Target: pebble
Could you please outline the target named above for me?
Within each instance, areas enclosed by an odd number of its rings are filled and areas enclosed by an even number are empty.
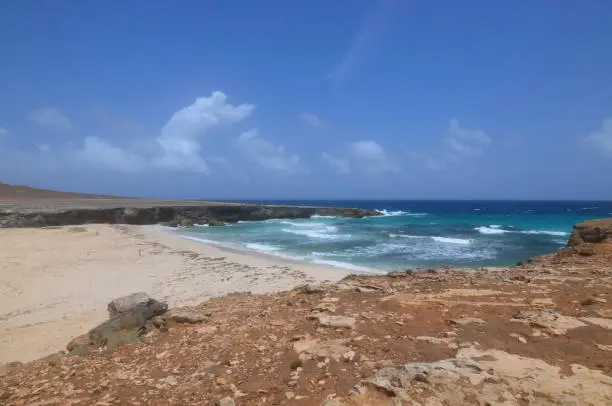
[[[343,358],[345,362],[353,362],[356,355],[355,351],[352,351],[352,350],[343,354]]]
[[[234,399],[228,396],[219,400],[217,403],[218,406],[234,406],[236,405]]]
[[[522,336],[516,333],[511,333],[510,336],[511,336],[518,339],[521,343],[526,344],[527,342],[527,340]]]

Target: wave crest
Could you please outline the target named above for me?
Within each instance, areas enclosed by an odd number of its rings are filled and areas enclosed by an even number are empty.
[[[468,245],[472,243],[472,239],[468,239],[452,238],[435,236],[430,238],[432,238],[432,240],[443,243],[447,243],[464,245]]]
[[[500,229],[502,228],[490,226],[489,227],[483,226],[479,226],[481,227],[475,227],[474,230],[475,230],[482,234],[502,234],[510,232],[511,231]]]

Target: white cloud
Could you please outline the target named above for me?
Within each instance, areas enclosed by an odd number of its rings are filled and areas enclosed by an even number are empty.
[[[57,109],[53,107],[47,107],[30,112],[28,117],[30,121],[38,125],[38,126],[54,130],[63,131],[68,131],[72,129],[73,125],[70,119],[64,115]]]
[[[286,152],[283,146],[277,146],[261,137],[260,138],[258,129],[252,129],[241,134],[238,139],[237,146],[240,151],[251,160],[266,170],[288,174],[293,174],[302,172],[306,169],[301,165],[300,158],[297,154],[290,154]]]
[[[139,155],[121,148],[113,145],[102,139],[92,136],[84,138],[84,146],[77,151],[77,157],[81,160],[96,167],[107,170],[128,173],[137,172],[143,170],[147,167],[146,161]]]
[[[326,122],[316,115],[312,113],[305,112],[301,114],[300,115],[300,119],[307,124],[312,127],[319,130],[324,129],[327,127],[327,126]]]
[[[0,138],[4,137],[8,137],[11,133],[9,130],[3,127],[0,127]]]
[[[396,172],[400,169],[387,154],[382,146],[376,142],[371,140],[355,141],[346,145],[346,149],[338,156],[333,156],[323,152],[322,157],[328,164],[340,172],[345,174],[350,172],[352,168],[356,168],[366,173]]]
[[[471,156],[476,155],[480,155],[484,153],[483,146],[491,143],[491,139],[488,134],[481,130],[471,130],[462,128],[456,119],[451,119],[446,140],[448,145],[452,151],[461,155]]]
[[[201,146],[199,140],[213,129],[220,126],[233,124],[243,120],[251,114],[255,106],[248,104],[244,104],[236,106],[227,103],[227,97],[223,92],[215,91],[208,97],[197,98],[194,103],[174,113],[162,130],[157,142],[165,151],[164,155],[155,159],[156,165],[168,169],[183,170],[208,173],[208,168],[205,161],[200,155]]]
[[[608,156],[612,157],[612,117],[608,117],[608,118],[604,120],[600,128],[596,131],[592,133],[585,137],[585,140],[604,154]]]

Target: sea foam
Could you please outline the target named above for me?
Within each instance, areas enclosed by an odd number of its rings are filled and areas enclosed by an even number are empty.
[[[474,229],[482,234],[503,234],[511,231],[500,229],[499,227],[501,226],[494,225],[493,226],[485,227],[487,226],[482,226],[474,228]]]
[[[280,247],[275,246],[266,244],[256,243],[248,243],[244,246],[247,248],[255,251],[267,253],[276,252],[280,250]]]
[[[526,234],[541,234],[555,236],[567,236],[570,234],[567,232],[556,231],[538,230],[528,230],[526,231],[522,231],[519,233]]]
[[[443,243],[457,244],[464,245],[468,245],[473,241],[469,239],[452,238],[435,236],[430,238],[432,238],[432,240]]]

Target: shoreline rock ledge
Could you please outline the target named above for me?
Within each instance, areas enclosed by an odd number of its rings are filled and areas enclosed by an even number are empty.
[[[146,207],[135,206],[103,207],[58,207],[48,202],[35,207],[17,206],[3,208],[0,204],[0,228],[44,227],[49,226],[79,225],[93,223],[147,225],[152,224],[163,224],[169,226],[191,226],[195,224],[207,224],[213,226],[218,226],[239,221],[258,221],[276,218],[287,219],[308,218],[315,215],[351,218],[359,218],[371,216],[379,216],[383,214],[375,210],[352,208],[264,205],[246,204],[220,204],[207,203],[188,205],[169,204]]]

